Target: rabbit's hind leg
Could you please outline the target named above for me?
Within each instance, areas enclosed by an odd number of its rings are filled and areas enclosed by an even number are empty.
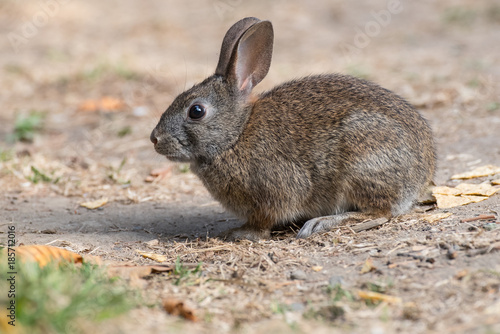
[[[311,219],[306,222],[298,233],[297,238],[306,238],[315,233],[327,232],[331,230],[345,222],[352,221],[358,221],[369,220],[379,218],[384,215],[372,213],[354,212],[346,212],[339,214],[319,217]],[[390,216],[390,214],[386,216]]]

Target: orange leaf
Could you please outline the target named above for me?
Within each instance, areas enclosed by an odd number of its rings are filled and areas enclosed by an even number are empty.
[[[185,305],[184,302],[178,300],[173,298],[167,298],[163,300],[163,307],[167,313],[168,313],[175,316],[180,316],[188,320],[192,321],[196,321],[198,320],[196,316],[194,315],[194,311],[190,308]]]
[[[82,256],[73,252],[68,251],[64,249],[52,246],[36,245],[29,245],[27,246],[23,246],[15,247],[16,256],[22,261],[29,262],[37,262],[41,268],[52,261],[57,262],[61,262],[65,261],[69,262],[82,263]]]
[[[81,103],[78,108],[80,111],[91,112],[95,112],[100,110],[107,112],[114,112],[119,110],[123,108],[126,104],[121,100],[110,96],[106,96],[98,100],[88,100]]]
[[[100,109],[104,111],[115,111],[119,110],[123,108],[125,104],[120,100],[116,98],[115,98],[107,96],[101,99],[100,104]]]

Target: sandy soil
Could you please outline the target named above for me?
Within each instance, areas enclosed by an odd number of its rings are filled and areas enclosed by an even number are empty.
[[[0,1],[0,27],[4,37],[0,41],[0,153],[6,154],[0,163],[0,244],[8,224],[16,224],[18,240],[24,244],[52,244],[111,260],[141,264],[154,262],[141,257],[136,250],[155,252],[188,264],[203,263],[201,279],[177,287],[166,273],[151,275],[138,284],[154,305],[171,296],[192,304],[200,321],[193,324],[164,313],[159,307],[135,310],[124,318],[97,325],[107,332],[162,332],[167,328],[187,332],[325,332],[500,333],[500,247],[500,228],[487,229],[485,219],[461,224],[461,220],[482,214],[495,215],[489,222],[499,224],[500,194],[481,202],[445,210],[428,207],[376,229],[355,233],[347,227],[305,240],[295,240],[293,231],[275,232],[271,241],[228,243],[212,238],[223,230],[243,224],[214,201],[186,166],[173,164],[156,155],[148,137],[161,114],[177,94],[214,71],[223,34],[232,23],[248,15],[272,20],[275,30],[275,50],[269,75],[256,89],[262,91],[284,81],[312,73],[339,72],[366,77],[403,96],[419,108],[432,125],[438,147],[439,162],[435,184],[457,186],[451,175],[488,164],[500,165],[500,6],[492,1],[403,1],[394,9],[389,1],[314,1],[197,1],[23,1]],[[45,113],[44,125],[32,142],[12,142],[7,139],[13,131],[15,118],[33,111]],[[400,302],[371,305],[358,297],[358,291],[376,290],[400,298]],[[92,110],[87,103],[109,96],[122,102],[111,110]],[[109,203],[96,211],[80,207],[80,203],[106,197]],[[447,211],[454,215],[435,223],[426,222],[423,216]],[[34,183],[32,166],[50,177],[51,181]],[[153,169],[165,168],[164,178],[144,181]],[[327,288],[338,283],[354,297],[349,298]],[[465,181],[471,183],[489,182],[500,175]],[[367,260],[374,268],[364,273]],[[392,7],[392,15],[381,18]]]

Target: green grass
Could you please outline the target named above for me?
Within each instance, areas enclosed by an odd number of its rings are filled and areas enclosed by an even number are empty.
[[[349,65],[346,69],[346,71],[349,75],[363,79],[368,79],[370,78],[370,74],[368,69],[367,69],[361,65]]]
[[[119,315],[139,305],[139,297],[118,279],[109,278],[104,268],[89,264],[84,264],[80,266],[72,264],[56,265],[58,264],[50,264],[41,269],[36,263],[23,263],[17,262],[16,267],[17,274],[15,282],[16,326],[21,328],[27,333],[66,333],[70,328],[72,333],[82,332],[85,323],[96,323]],[[6,277],[8,270],[4,262],[0,266],[0,291],[6,292],[0,295],[0,307],[6,308],[10,301],[7,296],[8,284]]]
[[[132,133],[132,128],[129,126],[125,126],[117,132],[117,136],[121,138],[122,138]]]
[[[27,115],[18,115],[15,120],[13,133],[11,135],[11,141],[21,141],[32,142],[34,138],[35,133],[41,130],[43,126],[43,121],[46,115],[42,112],[36,111],[32,111]]]
[[[6,162],[10,160],[14,157],[14,154],[12,150],[5,150],[0,148],[0,162]]]
[[[33,166],[31,166],[32,175],[26,177],[28,180],[35,184],[40,183],[38,182],[53,183],[55,184],[59,182],[60,178],[54,178],[53,176],[49,176],[45,173]]]
[[[109,74],[118,76],[126,80],[130,80],[138,78],[138,74],[123,64],[116,64],[112,65],[107,63],[102,63],[93,67],[78,74],[77,77],[83,79],[87,81],[94,82],[99,80]]]
[[[115,183],[123,185],[130,185],[131,181],[120,177],[120,174],[123,168],[127,162],[127,158],[123,158],[118,168],[114,168],[113,166],[109,166],[108,169],[107,175],[109,179]]]
[[[500,109],[500,102],[496,102],[496,101],[494,102],[490,102],[486,107],[488,111],[492,112],[497,110]]]
[[[200,277],[202,272],[201,269],[201,263],[198,264],[196,268],[192,269],[186,268],[180,261],[179,256],[176,260],[174,269],[172,274],[179,277],[175,278],[174,284],[177,285],[185,284],[186,285],[191,285]]]
[[[341,284],[337,284],[334,286],[328,286],[327,289],[327,293],[332,299],[335,302],[339,301],[345,298],[345,299],[349,301],[353,301],[354,299],[353,294],[349,291],[343,288]]]
[[[190,170],[190,165],[188,164],[180,164],[179,167],[179,171],[182,173],[188,173]]]
[[[462,7],[452,7],[446,9],[443,14],[442,19],[446,24],[459,26],[466,27],[470,26],[474,21],[477,15],[476,11],[468,8]]]

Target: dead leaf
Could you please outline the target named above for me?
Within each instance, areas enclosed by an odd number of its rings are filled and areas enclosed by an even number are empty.
[[[373,302],[375,301],[379,301],[386,302],[390,304],[398,304],[402,302],[401,298],[384,294],[370,291],[358,291],[358,295],[361,299],[368,300]]]
[[[184,302],[178,300],[173,298],[167,298],[163,300],[163,307],[166,312],[172,315],[176,316],[180,316],[186,319],[194,322],[198,321],[197,317],[195,315],[193,310],[187,306],[186,306]]]
[[[461,183],[454,188],[442,186],[433,188],[433,194],[436,199],[438,208],[449,208],[479,202],[486,199],[495,193],[500,190],[500,188],[487,184],[473,184]]]
[[[98,200],[86,202],[80,203],[80,206],[85,207],[89,209],[96,209],[103,206],[108,203],[108,198],[103,198]]]
[[[98,100],[88,100],[81,103],[78,108],[80,111],[89,112],[103,111],[106,112],[115,112],[121,110],[126,104],[120,99],[108,96],[105,96]]]
[[[166,256],[159,254],[149,252],[139,251],[141,250],[136,250],[136,252],[145,258],[148,258],[158,262],[163,262],[167,261],[168,258]]]
[[[500,188],[494,187],[492,185],[488,184],[471,184],[461,183],[454,188],[458,190],[459,190],[462,195],[486,196],[490,196],[500,190]]]
[[[153,169],[150,173],[150,175],[146,177],[145,181],[148,182],[152,182],[156,180],[161,180],[170,177],[172,174],[173,165],[169,165],[169,166],[162,168]]]
[[[40,245],[30,245],[26,246],[13,247],[16,253],[16,257],[22,261],[27,262],[37,262],[41,268],[46,265],[50,262],[67,262],[82,263],[82,256],[76,253],[60,248],[52,246]]]
[[[479,202],[487,199],[489,197],[481,196],[459,196],[441,195],[437,194],[435,195],[437,202],[438,209],[439,208],[450,208],[458,206],[466,205],[467,204]]]
[[[468,179],[481,177],[488,176],[500,173],[500,167],[499,167],[492,165],[485,165],[487,166],[482,166],[474,169],[472,171],[454,175],[450,178],[453,179]]]
[[[368,258],[363,265],[362,269],[361,269],[360,273],[363,274],[373,271],[377,270],[378,269],[374,266],[372,258]]]
[[[491,181],[492,185],[500,185],[500,179],[496,179]]]
[[[449,213],[440,213],[425,215],[423,215],[421,219],[429,223],[430,224],[434,224],[443,219],[450,217],[453,214],[448,212]]]

